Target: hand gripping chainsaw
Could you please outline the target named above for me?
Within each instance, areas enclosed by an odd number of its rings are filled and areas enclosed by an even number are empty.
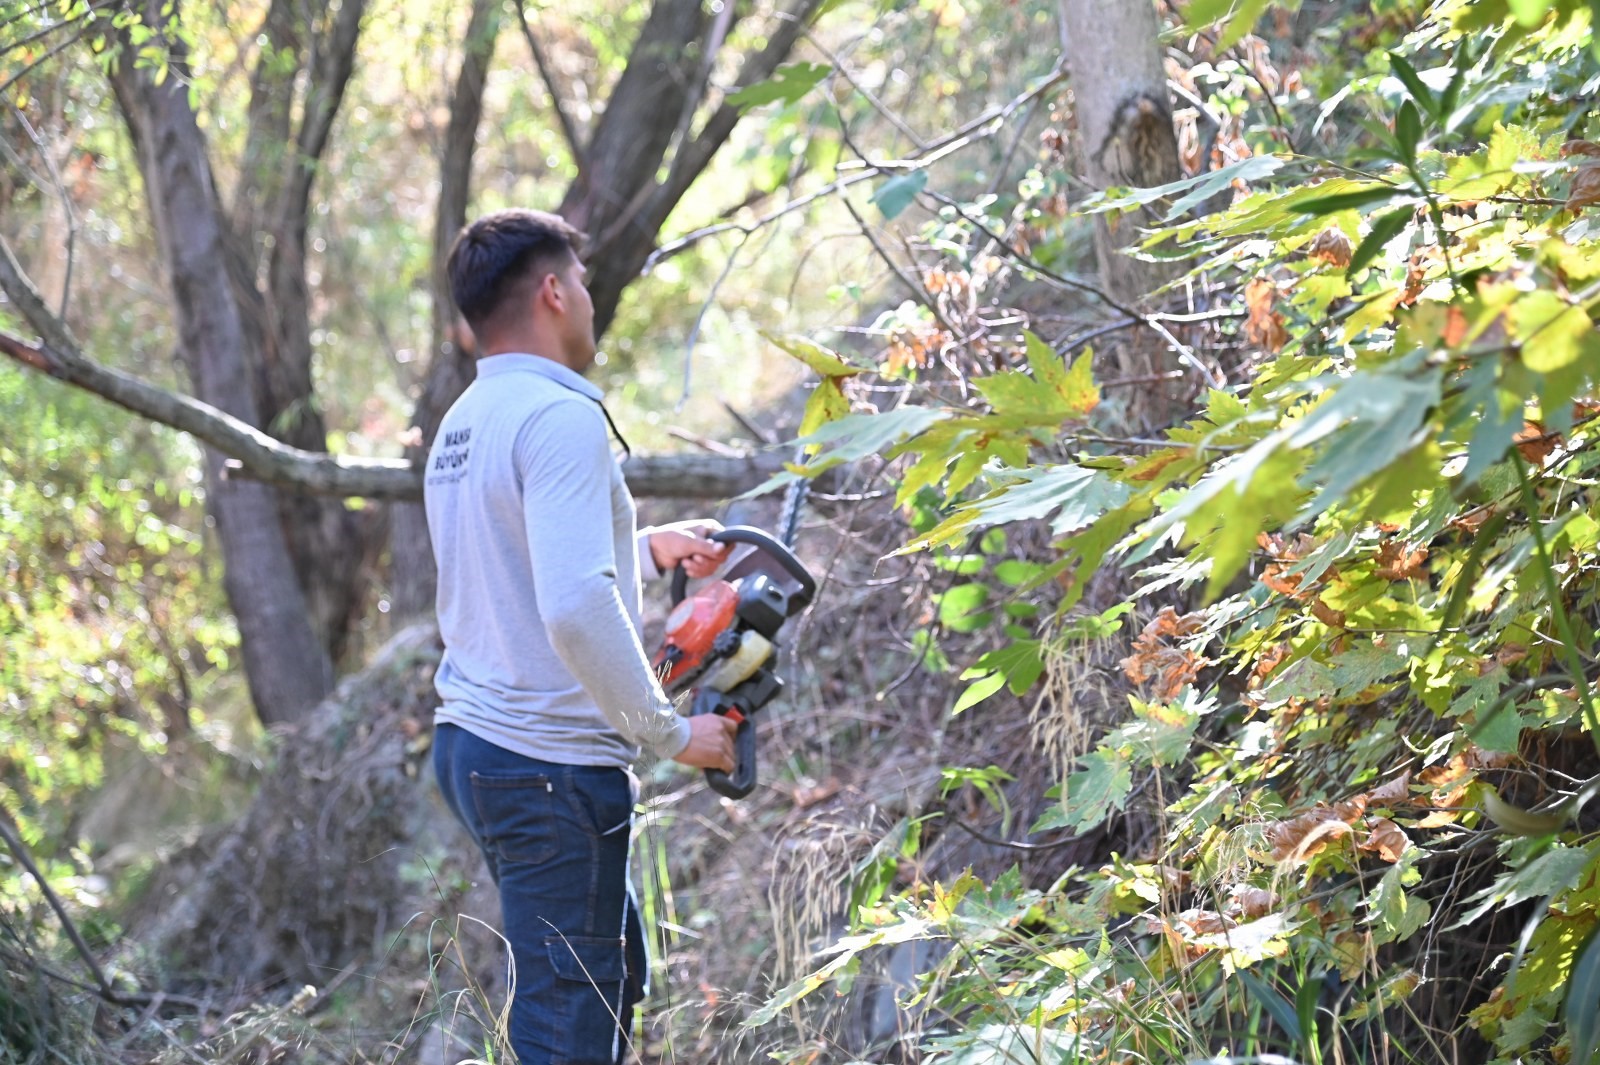
[[[686,599],[687,575],[680,566],[673,574],[671,588],[673,608],[666,622],[663,644],[654,661],[666,692],[673,697],[694,688],[690,716],[714,712],[737,721],[734,774],[706,770],[708,786],[728,798],[741,799],[753,792],[758,777],[754,714],[782,692],[783,683],[776,673],[776,637],[783,624],[810,604],[816,589],[815,579],[789,549],[759,529],[737,525],[712,534],[709,539],[735,545],[720,580],[708,581]]]

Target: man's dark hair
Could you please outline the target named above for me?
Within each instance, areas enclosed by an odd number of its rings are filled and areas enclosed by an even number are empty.
[[[567,257],[579,255],[585,236],[555,214],[528,209],[507,209],[483,216],[464,228],[458,235],[448,257],[447,269],[453,300],[471,328],[481,335],[512,296],[528,281],[540,282],[546,273],[560,269]]]

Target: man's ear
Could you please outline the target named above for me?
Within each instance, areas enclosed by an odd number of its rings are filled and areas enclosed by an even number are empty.
[[[565,295],[556,271],[547,272],[540,280],[536,298],[536,302],[554,313],[565,314]]]

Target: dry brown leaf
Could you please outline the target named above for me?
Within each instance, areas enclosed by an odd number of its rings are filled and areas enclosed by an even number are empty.
[[[1580,422],[1586,421],[1600,414],[1600,400],[1585,398],[1578,398],[1573,401],[1573,422]]]
[[[1419,782],[1437,789],[1455,783],[1468,774],[1470,770],[1464,753],[1457,753],[1446,763],[1426,768],[1418,776]]]
[[[1343,611],[1336,610],[1330,607],[1319,598],[1310,605],[1310,613],[1320,621],[1332,628],[1344,628],[1347,620],[1346,615]]]
[[[1120,663],[1129,679],[1138,685],[1156,681],[1153,694],[1160,701],[1172,701],[1211,661],[1188,649],[1168,643],[1169,638],[1180,638],[1193,635],[1203,628],[1206,617],[1200,612],[1180,615],[1169,605],[1147,624],[1133,645],[1133,652]]]
[[[1279,862],[1292,861],[1299,863],[1307,861],[1335,841],[1351,834],[1351,826],[1338,812],[1328,807],[1319,807],[1289,820],[1270,824],[1266,830],[1265,838],[1272,848],[1272,859]]]
[[[1440,250],[1435,246],[1428,246],[1413,252],[1409,257],[1405,284],[1399,303],[1403,306],[1411,306],[1421,294],[1427,283],[1430,265],[1440,258]]]
[[[1561,158],[1570,158],[1574,156],[1593,158],[1600,158],[1600,145],[1595,142],[1578,139],[1573,139],[1565,142],[1560,150]]]
[[[1453,519],[1449,523],[1450,527],[1467,535],[1475,535],[1481,526],[1494,514],[1496,509],[1493,504],[1483,504]]]
[[[1464,310],[1456,304],[1451,304],[1448,308],[1443,340],[1445,345],[1450,348],[1458,347],[1466,338],[1470,324]]]
[[[1600,165],[1591,165],[1582,166],[1574,175],[1569,190],[1569,195],[1565,205],[1566,209],[1574,211],[1600,203]]]
[[[792,796],[793,806],[798,809],[805,809],[836,795],[843,787],[836,775],[821,783],[808,786],[799,786],[794,789]]]
[[[1329,227],[1320,232],[1310,246],[1308,254],[1312,258],[1341,269],[1349,265],[1353,255],[1354,245],[1339,227]]]
[[[1247,682],[1247,688],[1252,690],[1260,687],[1273,672],[1290,655],[1290,646],[1286,643],[1278,643],[1269,648],[1258,658]]]
[[[1274,310],[1277,292],[1276,287],[1271,281],[1264,278],[1256,278],[1247,283],[1244,292],[1247,314],[1245,334],[1248,341],[1272,353],[1279,352],[1289,337],[1281,315]]]
[[[1280,901],[1279,896],[1267,889],[1245,885],[1240,885],[1235,887],[1231,893],[1230,907],[1247,920],[1253,920],[1265,916],[1277,908]]]
[[[1411,801],[1410,787],[1411,771],[1405,770],[1397,777],[1370,792],[1367,797],[1371,806],[1391,807]]]
[[[1495,653],[1493,657],[1483,660],[1479,665],[1479,675],[1483,676],[1497,669],[1517,663],[1526,658],[1529,650],[1524,646],[1512,643],[1508,643],[1501,646]]]
[[[1504,768],[1515,760],[1511,754],[1487,750],[1474,744],[1469,746],[1464,753],[1465,764],[1473,770],[1494,769]]]
[[[1318,545],[1318,541],[1308,533],[1300,533],[1291,541],[1286,541],[1280,533],[1257,533],[1257,544],[1276,561],[1285,562],[1296,562],[1310,554]]]
[[[1285,596],[1297,599],[1302,597],[1301,586],[1303,575],[1287,572],[1287,567],[1277,564],[1270,564],[1263,571],[1260,578],[1261,582],[1271,590]]]
[[[1361,850],[1374,852],[1383,860],[1392,863],[1398,862],[1403,853],[1410,844],[1409,838],[1394,822],[1386,818],[1373,818],[1368,820],[1368,833],[1366,838],[1357,845]]]
[[[1381,544],[1376,558],[1377,564],[1376,575],[1387,580],[1408,580],[1424,574],[1422,566],[1430,554],[1425,544],[1412,547],[1401,540],[1391,540]]]
[[[1536,466],[1542,466],[1545,460],[1562,442],[1561,433],[1554,431],[1547,431],[1541,423],[1533,421],[1526,421],[1523,428],[1514,435],[1513,442],[1525,461]]]
[[[1176,914],[1175,925],[1180,932],[1187,931],[1191,935],[1211,935],[1227,931],[1235,926],[1236,922],[1221,913],[1204,909],[1189,909]]]

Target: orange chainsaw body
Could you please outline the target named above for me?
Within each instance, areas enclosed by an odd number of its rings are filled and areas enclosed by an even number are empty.
[[[674,607],[665,624],[664,643],[655,660],[655,668],[663,686],[670,689],[683,676],[699,669],[718,636],[733,625],[739,597],[734,585],[726,581],[718,580],[709,582]]]

